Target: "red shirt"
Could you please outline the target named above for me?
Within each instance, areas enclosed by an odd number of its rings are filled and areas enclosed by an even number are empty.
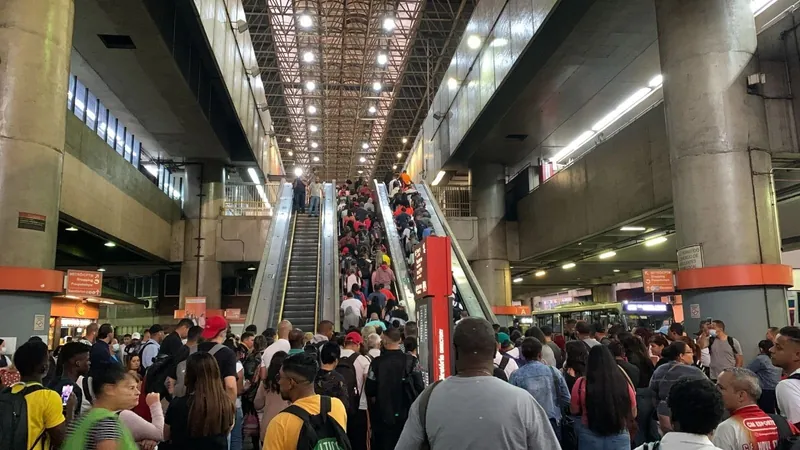
[[[387,301],[390,300],[396,300],[396,298],[393,294],[390,289],[384,287],[379,291],[386,297]]]

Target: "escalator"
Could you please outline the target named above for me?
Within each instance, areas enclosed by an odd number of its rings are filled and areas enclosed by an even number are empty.
[[[316,308],[318,297],[318,277],[320,232],[320,218],[307,215],[294,213],[293,223],[292,242],[290,248],[288,269],[285,275],[285,286],[282,305],[282,312],[278,320],[289,320],[294,327],[306,331],[313,331],[316,324]]]

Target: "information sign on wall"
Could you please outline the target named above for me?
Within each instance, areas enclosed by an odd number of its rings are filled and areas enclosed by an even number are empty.
[[[681,248],[682,249],[677,250],[678,270],[696,269],[704,267],[703,261],[702,246],[697,244]]]
[[[452,292],[451,244],[449,237],[430,236],[414,248],[414,263],[413,274],[415,298],[419,299],[428,296],[449,296]]]
[[[655,293],[674,292],[674,283],[672,270],[668,269],[643,269],[643,287],[645,293]]]
[[[18,216],[18,228],[44,232],[46,229],[46,216],[42,215],[19,211]]]
[[[68,270],[66,280],[66,294],[69,295],[84,297],[91,296],[97,297],[102,295],[102,284],[103,276],[102,272],[75,270]]]

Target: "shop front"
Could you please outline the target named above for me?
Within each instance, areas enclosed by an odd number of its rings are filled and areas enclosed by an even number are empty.
[[[70,298],[65,296],[59,296],[52,299],[50,314],[50,325],[48,333],[48,345],[52,349],[64,344],[69,336],[75,341],[84,335],[86,327],[91,323],[97,321],[99,317],[99,303],[91,302],[87,300]]]

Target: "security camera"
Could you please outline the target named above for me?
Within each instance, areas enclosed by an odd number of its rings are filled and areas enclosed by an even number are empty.
[[[244,31],[248,30],[248,23],[244,20],[240,19],[233,24],[236,30],[240,33],[244,33]]]

